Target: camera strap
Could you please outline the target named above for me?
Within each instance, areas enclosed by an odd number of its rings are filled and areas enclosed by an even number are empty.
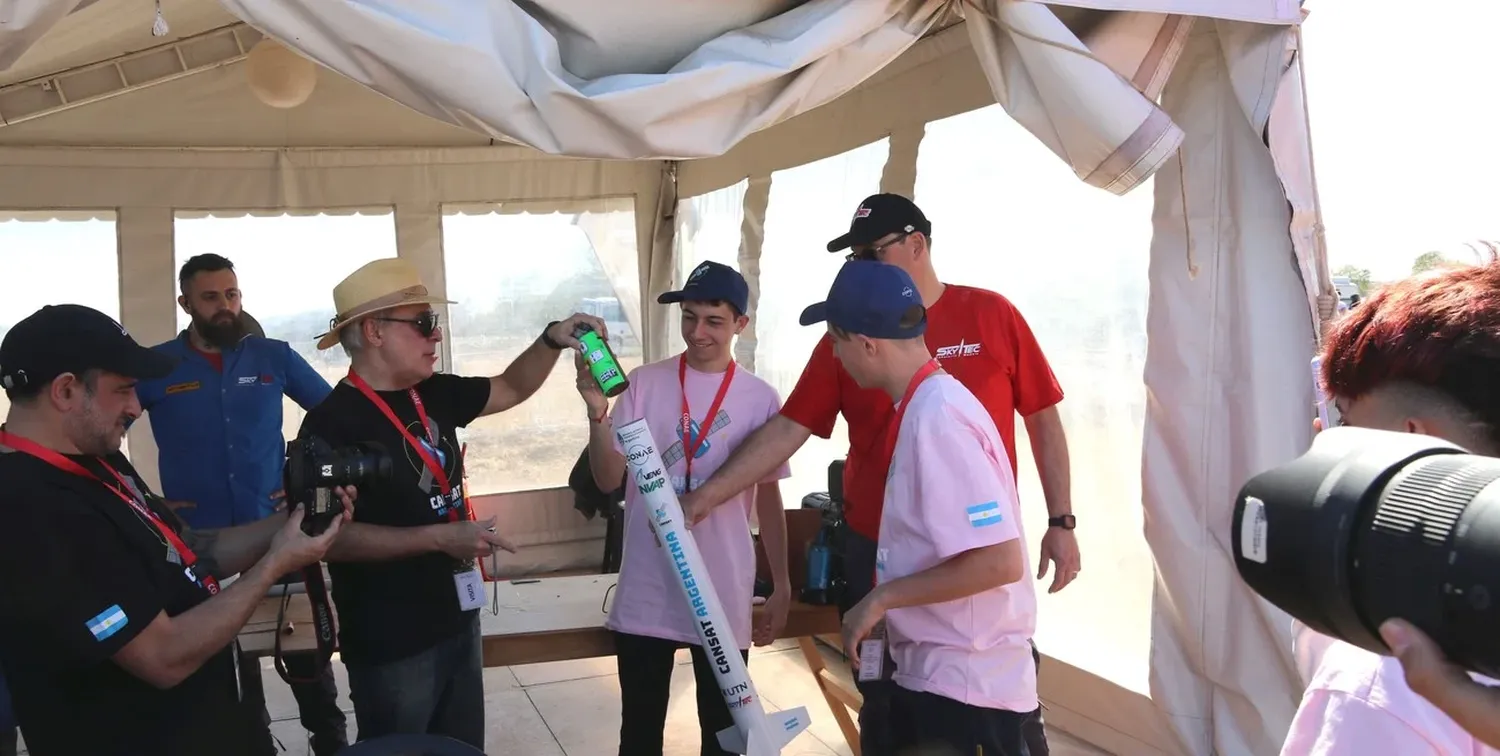
[[[290,601],[290,594],[284,591],[278,613],[273,651],[274,666],[279,676],[289,684],[317,682],[322,673],[330,664],[332,655],[337,648],[337,631],[334,613],[329,597],[321,562],[314,562],[301,570],[306,594],[311,606],[316,647],[316,663],[311,674],[307,678],[292,675],[285,664],[282,647],[285,612]]]
[[[419,417],[420,424],[432,448],[422,443],[407,430],[406,426],[395,414],[388,404],[351,368],[347,376],[350,383],[378,408],[400,433],[421,459],[438,484],[445,497],[451,492],[451,486],[444,471],[431,449],[437,448],[440,439],[434,438],[422,400],[415,388],[408,388],[407,391]],[[451,512],[450,520],[457,520],[457,512]]]
[[[198,560],[195,554],[182,540],[179,535],[148,507],[137,490],[127,482],[125,478],[101,457],[98,462],[115,478],[119,485],[112,485],[72,459],[25,438],[0,430],[0,444],[38,459],[65,472],[96,481],[128,505],[147,523],[155,528],[168,549],[168,560],[180,563],[187,579],[201,585],[211,594],[217,594],[221,588],[214,575],[199,574],[193,569]],[[177,556],[176,560],[171,559],[172,554]]]

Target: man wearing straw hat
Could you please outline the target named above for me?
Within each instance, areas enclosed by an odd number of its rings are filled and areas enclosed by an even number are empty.
[[[356,443],[379,443],[393,459],[391,479],[363,488],[355,518],[328,554],[333,598],[338,611],[340,652],[347,669],[360,740],[400,733],[445,735],[483,749],[485,728],[479,608],[483,603],[482,577],[474,561],[513,546],[494,532],[493,519],[475,523],[463,489],[463,466],[455,431],[480,417],[510,409],[537,392],[564,350],[579,346],[572,331],[584,322],[606,336],[605,322],[581,313],[552,324],[500,374],[492,377],[462,377],[435,372],[442,332],[433,305],[452,303],[429,293],[412,264],[398,257],[367,263],[334,287],[335,316],[317,346],[321,351],[340,344],[351,357],[351,372],[304,420],[298,436],[320,438],[336,448]]]

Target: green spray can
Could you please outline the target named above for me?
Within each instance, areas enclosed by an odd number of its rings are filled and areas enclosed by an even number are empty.
[[[582,353],[593,377],[606,398],[612,398],[625,391],[629,386],[629,381],[608,344],[592,327],[586,324],[581,324],[574,330],[574,337],[582,344]]]

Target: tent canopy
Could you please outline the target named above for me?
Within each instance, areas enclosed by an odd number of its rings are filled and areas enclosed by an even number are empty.
[[[651,298],[701,258],[732,262],[751,280],[754,322],[738,343],[737,358],[787,392],[811,344],[783,313],[827,284],[837,261],[781,253],[819,244],[869,190],[900,191],[947,212],[935,237],[947,277],[999,289],[1023,307],[1063,377],[1076,368],[1065,402],[1088,582],[1043,600],[1039,644],[1052,658],[1041,680],[1051,722],[1118,753],[1275,753],[1300,693],[1287,619],[1237,580],[1227,543],[1234,492],[1245,478],[1306,449],[1311,392],[1306,367],[1330,285],[1323,257],[1298,52],[1301,6],[1293,0],[826,0],[719,3],[471,0],[161,0],[17,0],[0,9],[0,207],[9,218],[94,217],[112,222],[120,318],[143,342],[167,339],[178,329],[174,267],[208,223],[241,223],[290,212],[299,239],[328,233],[325,257],[392,254],[412,258],[437,292],[480,291],[499,305],[449,313],[443,365],[463,371],[501,353],[537,307],[596,306],[630,328],[644,361],[672,354],[674,311]],[[602,529],[575,514],[560,479],[479,497],[524,537],[514,572],[585,566]],[[1028,225],[1021,209],[1061,169],[1072,191],[1060,220],[1023,243],[1040,248],[1086,232],[1091,221],[1130,208],[1142,236],[1090,239],[1092,278],[1039,262],[1022,275],[979,248]],[[1093,627],[1112,590],[1111,566],[1150,592],[1149,685],[1132,690],[1086,659],[1118,656],[1110,629]],[[510,425],[470,431],[506,447],[551,444],[576,456],[566,395],[538,399]],[[249,86],[277,42],[316,64],[313,94],[295,108],[268,107]],[[147,421],[132,430],[130,453],[144,471],[156,465]],[[1091,386],[1103,359],[1114,359],[1121,386]],[[336,236],[303,222],[330,212],[349,222]],[[840,455],[837,439],[813,442],[798,455]],[[1070,312],[1102,312],[1087,328],[1064,329]],[[1041,490],[1023,480],[1022,495],[1035,510]],[[1105,467],[1127,469],[1127,485],[1107,476]],[[1116,420],[1124,435],[1094,432]],[[284,245],[263,241],[265,260]]]

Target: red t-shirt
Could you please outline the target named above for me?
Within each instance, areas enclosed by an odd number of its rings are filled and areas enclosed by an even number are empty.
[[[1059,403],[1064,395],[1041,349],[1020,312],[1002,295],[986,290],[949,284],[929,310],[925,342],[945,370],[971,391],[992,416],[1016,472],[1015,415],[1027,416]],[[847,424],[850,446],[843,478],[846,520],[852,530],[869,538],[878,538],[885,483],[890,461],[885,432],[894,418],[894,401],[880,389],[861,389],[834,356],[830,337],[825,335],[817,344],[807,366],[780,413],[823,438],[829,437],[841,412]]]
[[[219,372],[223,372],[223,356],[222,352],[208,352],[198,348],[190,343],[191,348],[203,357]]]

